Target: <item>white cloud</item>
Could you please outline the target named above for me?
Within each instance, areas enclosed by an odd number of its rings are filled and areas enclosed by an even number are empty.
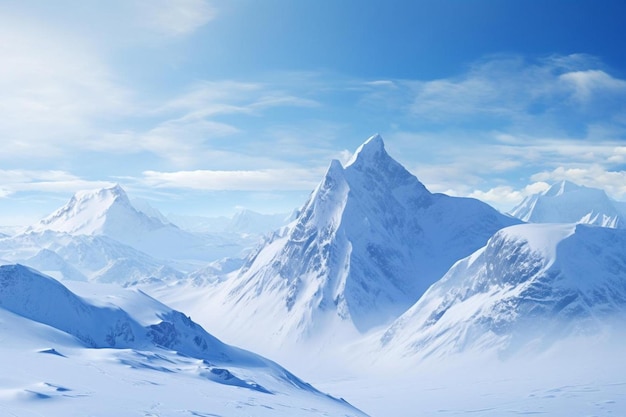
[[[3,139],[3,149],[0,158],[10,159],[16,156],[49,157],[61,154],[64,147],[71,147],[88,142],[93,133],[95,121],[104,116],[118,115],[132,107],[129,101],[129,92],[117,85],[107,67],[81,41],[68,38],[59,33],[51,32],[19,22],[14,22],[5,17],[0,19],[0,38],[8,40],[0,44],[0,54],[4,63],[0,67],[0,135]]]
[[[564,180],[568,180],[578,184],[596,188],[604,189],[609,195],[616,199],[621,200],[626,199],[626,171],[611,171],[597,164],[593,164],[585,166],[565,168],[567,167],[558,167],[551,171],[543,171],[532,175],[531,179],[537,181],[544,181],[555,182]]]
[[[403,90],[414,96],[409,112],[422,120],[439,123],[449,123],[457,125],[470,124],[484,127],[490,124],[509,123],[513,129],[552,129],[571,130],[574,126],[600,118],[609,119],[623,113],[626,106],[626,81],[612,76],[598,67],[600,63],[595,59],[581,54],[568,56],[552,57],[530,62],[518,56],[494,57],[478,62],[466,73],[457,77],[424,81],[403,81]],[[596,99],[603,104],[592,108],[584,105],[592,99]],[[611,97],[610,101],[601,102],[605,97]]]
[[[156,113],[167,113],[173,111],[183,111],[186,118],[198,118],[229,114],[252,114],[256,111],[276,107],[317,107],[321,104],[313,100],[295,96],[282,90],[278,87],[256,82],[244,82],[229,80],[205,81],[196,83],[190,87],[188,91],[168,101],[157,109]]]
[[[475,198],[484,201],[497,207],[503,210],[510,209],[521,202],[525,197],[542,192],[549,188],[549,184],[542,182],[537,182],[530,184],[519,190],[514,189],[512,186],[506,185],[497,186],[486,191],[476,190],[469,194],[469,197]]]
[[[196,30],[215,18],[216,14],[216,9],[208,2],[204,0],[135,0],[138,12],[138,23],[146,26],[162,34],[170,36],[179,36],[186,35]]]
[[[241,170],[235,171],[213,170],[203,170],[168,172],[145,171],[139,181],[148,186],[160,188],[176,188],[211,191],[223,191],[227,190],[234,191],[267,191],[310,190],[314,188],[321,177],[321,173],[315,170],[303,169],[267,169],[263,170]]]
[[[559,75],[559,79],[573,88],[574,94],[574,98],[581,102],[588,101],[594,94],[605,93],[626,93],[626,81],[614,78],[602,70],[586,70],[584,71],[574,71]]]
[[[0,197],[8,197],[19,192],[38,192],[61,193],[72,193],[83,189],[100,188],[113,185],[115,183],[108,181],[96,181],[86,180],[65,171],[55,170],[0,170],[0,183],[2,183],[2,188],[0,191]]]
[[[607,158],[607,162],[612,163],[619,164],[626,163],[626,146],[616,146],[613,151],[613,154],[611,155]]]

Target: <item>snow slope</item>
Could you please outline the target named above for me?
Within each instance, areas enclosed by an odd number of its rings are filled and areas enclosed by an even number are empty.
[[[321,393],[275,363],[249,352],[226,345],[206,332],[188,317],[171,309],[140,292],[86,284],[82,289],[88,296],[80,297],[53,279],[21,265],[0,265],[0,324],[2,344],[0,348],[0,412],[4,415],[27,416],[42,414],[49,416],[115,415],[122,416],[149,415],[188,416],[243,415],[312,415],[360,416],[364,415],[346,403]],[[99,291],[103,288],[111,291],[104,297]]]
[[[177,295],[158,293],[169,302],[184,305],[205,323],[238,343],[260,343],[247,337],[260,329],[272,335],[272,339],[261,343],[292,343],[320,337],[328,342],[349,338],[394,319],[417,300],[422,293],[458,259],[481,247],[494,232],[503,227],[519,222],[474,199],[455,198],[440,194],[432,194],[411,174],[387,154],[381,136],[373,136],[358,149],[352,161],[344,167],[337,161],[332,161],[324,178],[313,192],[293,223],[277,232],[249,258],[240,271],[200,296],[189,295],[190,290],[179,290]]]
[[[583,225],[563,224],[527,224],[509,227],[497,232],[485,247],[455,264],[445,276],[428,290],[421,299],[379,336],[373,350],[384,355],[421,358],[432,355],[439,356],[468,351],[483,351],[496,350],[509,356],[521,349],[545,349],[555,342],[573,335],[596,334],[619,323],[626,317],[626,230]]]
[[[549,189],[537,194],[527,197],[511,211],[512,215],[526,222],[541,223],[577,223],[592,224],[606,227],[621,228],[626,228],[626,212],[623,208],[623,203],[617,202],[610,199],[603,190],[581,186],[568,181],[563,181],[552,185]]]

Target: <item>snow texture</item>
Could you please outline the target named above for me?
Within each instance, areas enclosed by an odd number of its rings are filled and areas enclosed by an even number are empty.
[[[294,222],[267,239],[266,243],[251,255],[238,273],[234,273],[217,288],[213,288],[204,296],[193,300],[187,296],[167,302],[179,302],[211,327],[241,343],[259,327],[272,334],[272,343],[303,341],[320,337],[326,341],[352,337],[389,322],[401,314],[420,297],[422,293],[458,259],[468,255],[485,244],[488,238],[502,227],[520,222],[516,219],[501,214],[489,206],[477,200],[430,193],[417,179],[386,153],[382,138],[376,134],[359,147],[351,161],[344,168],[338,160],[332,161],[324,178],[313,192]]]
[[[117,184],[113,187],[76,193],[67,204],[25,231],[9,236],[0,236],[0,258],[7,263],[21,263],[45,272],[59,279],[84,280],[133,284],[160,281],[164,282],[182,280],[186,273],[207,268],[207,262],[216,265],[215,273],[224,274],[243,262],[243,258],[261,240],[261,230],[269,231],[277,221],[277,215],[269,222],[265,215],[243,210],[228,226],[231,230],[217,233],[198,233],[182,230],[168,220],[145,201],[137,200],[142,210],[136,209],[130,202],[124,190]]]
[[[626,314],[626,230],[583,225],[565,224],[527,224],[505,228],[494,235],[485,247],[455,264],[445,276],[431,287],[418,302],[399,318],[379,337],[378,348],[392,355],[426,357],[430,355],[443,356],[468,350],[480,351],[494,349],[509,356],[521,349],[546,349],[554,342],[573,335],[595,334],[622,321]]]
[[[139,410],[127,410],[125,402],[145,403],[149,396],[135,398],[136,390],[126,391],[126,381],[144,378],[159,380],[154,386],[164,384],[185,397],[184,391],[190,387],[209,396],[216,385],[227,387],[227,396],[239,398],[239,408],[251,411],[260,405],[270,411],[254,415],[268,415],[279,404],[289,402],[278,415],[312,415],[363,416],[360,412],[343,401],[321,393],[275,363],[250,352],[228,346],[209,334],[185,315],[169,308],[138,291],[118,290],[104,297],[93,299],[78,296],[57,281],[21,265],[0,265],[0,327],[3,335],[10,335],[10,342],[4,344],[0,366],[8,366],[7,356],[21,352],[17,357],[8,357],[11,362],[24,356],[26,361],[10,375],[5,371],[0,382],[1,408],[11,415],[27,415],[26,410],[38,409],[38,401],[58,399],[45,404],[47,415],[91,415],[104,412],[108,415],[138,415]],[[223,403],[216,414],[194,414],[199,415],[230,415]],[[189,402],[201,407],[215,402],[204,399]],[[109,372],[114,375],[118,389],[108,383]],[[98,401],[75,400],[77,397],[101,397]],[[29,365],[33,361],[46,364],[33,370]],[[94,385],[106,385],[103,392],[93,391]],[[179,409],[176,415],[194,415],[191,411],[183,412]],[[86,292],[96,290],[95,284],[88,284]],[[120,398],[108,404],[103,403],[105,398]],[[86,382],[80,373],[89,373],[90,379]],[[174,415],[175,410],[165,411],[163,415]],[[309,409],[300,409],[305,404],[313,404]],[[21,367],[29,370],[24,373],[18,372]],[[249,403],[240,402],[248,396]],[[34,350],[37,345],[48,347]],[[26,381],[14,381],[19,376]],[[233,389],[247,391],[247,395]]]

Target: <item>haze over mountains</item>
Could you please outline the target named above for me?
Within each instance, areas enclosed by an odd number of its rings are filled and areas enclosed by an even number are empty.
[[[220,229],[209,232],[204,230],[192,231],[181,229],[145,202],[138,203],[142,210],[136,209],[120,185],[108,188],[77,192],[66,204],[36,224],[17,234],[0,236],[3,240],[0,246],[0,258],[7,262],[19,262],[33,267],[60,278],[108,282],[129,283],[156,279],[162,281],[182,279],[185,274],[204,267],[210,262],[215,262],[227,257],[236,258],[242,257],[255,246],[264,234],[273,230],[278,217],[285,215],[265,215],[248,211],[239,211],[235,217],[226,221],[220,220]]]
[[[559,344],[573,338],[600,341],[608,335],[622,336],[621,324],[626,317],[626,233],[623,204],[611,200],[603,191],[563,182],[525,200],[507,216],[478,200],[433,193],[388,154],[381,136],[368,138],[345,166],[335,159],[302,208],[291,218],[241,211],[231,219],[179,218],[185,225],[179,228],[173,215],[165,216],[145,202],[132,203],[121,186],[77,193],[67,204],[20,234],[0,236],[0,258],[3,264],[22,263],[60,279],[60,283],[22,265],[0,266],[0,326],[17,336],[11,354],[27,346],[23,359],[59,371],[56,361],[72,356],[70,368],[78,371],[82,363],[95,363],[126,379],[146,381],[168,387],[188,380],[195,389],[207,381],[223,386],[218,390],[254,415],[272,414],[297,415],[362,415],[342,401],[326,397],[274,363],[224,344],[210,335],[262,353],[305,372],[318,368],[313,378],[351,392],[350,377],[379,388],[378,416],[387,395],[414,405],[411,399],[393,397],[404,388],[374,372],[403,368],[402,383],[411,386],[412,370],[454,359],[469,364],[477,354],[495,361],[527,360],[551,350],[567,353]],[[22,396],[58,396],[69,383],[57,384],[48,373],[45,379],[27,384],[25,375],[0,394],[16,408]],[[182,415],[229,415],[228,407],[214,405],[219,412],[186,410]],[[98,378],[98,390],[115,390]],[[90,347],[106,352],[95,360]],[[349,369],[359,369],[360,376],[346,376]],[[113,361],[133,370],[103,364]],[[130,403],[146,407],[144,399]],[[320,406],[306,408],[308,400]],[[120,290],[120,284],[135,290]],[[611,351],[605,360],[615,360]]]

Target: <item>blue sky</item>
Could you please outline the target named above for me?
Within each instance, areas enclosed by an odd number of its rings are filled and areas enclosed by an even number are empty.
[[[229,214],[241,206],[263,212],[286,212],[302,204],[333,158],[346,161],[357,146],[374,133],[382,134],[389,152],[433,191],[480,198],[505,211],[523,198],[562,178],[605,189],[613,198],[626,200],[626,39],[623,27],[626,5],[623,1],[498,1],[248,0],[211,1],[197,0],[24,1],[0,1],[0,138],[0,224],[30,224],[62,204],[76,191],[120,182],[133,197],[145,198],[164,212],[201,215]]]

